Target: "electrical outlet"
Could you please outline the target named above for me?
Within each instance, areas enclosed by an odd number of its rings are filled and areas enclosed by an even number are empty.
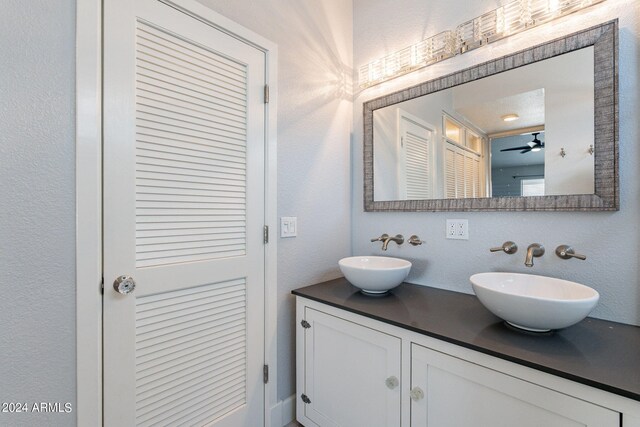
[[[446,238],[448,239],[469,240],[469,234],[468,219],[446,219]]]
[[[446,234],[447,238],[451,239],[455,238],[456,234],[456,224],[455,220],[447,220],[446,223]]]
[[[459,220],[457,223],[457,228],[456,233],[459,238],[468,240],[468,220]]]

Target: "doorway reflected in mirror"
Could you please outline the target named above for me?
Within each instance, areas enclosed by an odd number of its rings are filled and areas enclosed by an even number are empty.
[[[491,139],[491,193],[493,197],[536,196],[545,196],[544,189],[545,166],[544,162],[545,154],[542,145],[544,141],[544,131],[532,133],[517,134]],[[540,143],[533,143],[536,139]]]

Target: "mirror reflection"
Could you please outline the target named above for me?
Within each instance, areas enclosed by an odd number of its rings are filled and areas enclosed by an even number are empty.
[[[594,47],[588,47],[539,62],[382,108],[373,111],[374,201],[380,201],[581,194],[594,194]]]
[[[531,134],[515,135],[500,137],[491,140],[491,196],[496,197],[523,196],[540,196],[545,195],[544,142],[544,131],[540,130]],[[514,154],[527,154],[518,157]]]

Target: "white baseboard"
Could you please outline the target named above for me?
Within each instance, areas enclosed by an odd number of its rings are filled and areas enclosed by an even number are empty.
[[[287,425],[296,419],[295,408],[296,405],[295,394],[279,402],[271,408],[271,427],[283,427]]]

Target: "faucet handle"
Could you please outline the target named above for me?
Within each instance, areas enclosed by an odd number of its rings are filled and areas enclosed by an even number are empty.
[[[500,247],[496,247],[490,248],[491,253],[492,252],[497,252],[502,251],[508,254],[512,254],[516,253],[518,248],[516,244],[512,241],[508,241],[503,243],[504,244]]]
[[[578,259],[582,260],[586,260],[586,255],[576,254],[574,250],[571,246],[567,245],[561,245],[556,248],[555,252],[557,256],[563,259],[577,258]]]
[[[386,234],[382,234],[380,237],[376,238],[372,238],[370,241],[372,242],[383,241],[389,238],[389,235],[385,233]]]
[[[414,246],[422,245],[424,243],[417,235],[413,235],[409,238],[408,243]]]

